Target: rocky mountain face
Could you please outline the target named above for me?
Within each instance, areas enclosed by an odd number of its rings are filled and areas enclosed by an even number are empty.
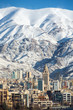
[[[46,8],[48,9],[30,10],[22,8],[11,7],[7,8],[0,9],[0,76],[5,77],[9,77],[9,76],[13,70],[19,68],[19,69],[23,69],[23,72],[30,71],[34,74],[39,75],[41,75],[43,70],[44,65],[47,64],[49,69],[50,75],[53,78],[60,76],[58,75],[62,75],[65,77],[69,78],[73,77],[73,12],[68,10],[62,9]]]
[[[54,53],[52,57],[48,59],[44,59],[46,65],[46,62],[49,68],[49,70],[51,74],[50,76],[53,78],[56,78],[60,76],[58,75],[63,75],[65,77],[69,78],[73,77],[73,38],[68,38],[70,39],[65,39],[65,41],[59,43],[59,46],[58,44],[56,51],[55,49]],[[41,62],[36,63],[35,68],[37,68],[37,70],[41,70],[42,73],[44,65],[45,64],[41,65],[42,60]]]

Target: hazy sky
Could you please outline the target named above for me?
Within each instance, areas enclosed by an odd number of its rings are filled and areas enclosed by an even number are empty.
[[[0,0],[0,8],[8,7],[13,6],[18,7],[22,7],[30,9],[36,9],[43,8],[51,7],[55,8],[53,7],[60,8],[61,8],[73,10],[73,0]]]

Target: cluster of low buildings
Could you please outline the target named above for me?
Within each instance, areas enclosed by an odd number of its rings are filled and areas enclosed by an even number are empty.
[[[1,106],[4,102],[8,107],[11,107],[9,108],[15,107],[19,105],[21,107],[27,106],[28,107],[35,107],[37,106],[42,108],[42,109],[46,107],[46,108],[51,107],[65,105],[69,105],[73,104],[73,79],[69,80],[64,79],[61,75],[58,80],[54,80],[50,78],[49,77],[49,73],[47,65],[45,65],[44,70],[42,76],[42,78],[39,77],[34,75],[33,77],[31,73],[32,72],[26,72],[25,76],[23,78],[23,71],[21,70],[16,70],[12,73],[11,78],[12,79],[0,79],[0,104]]]

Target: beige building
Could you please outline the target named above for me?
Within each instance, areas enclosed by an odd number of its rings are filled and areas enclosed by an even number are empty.
[[[51,100],[50,102],[48,96],[36,96],[33,101],[33,106],[37,106],[45,108],[45,107],[48,108],[48,107],[53,105],[53,102]]]
[[[8,99],[8,90],[6,89],[0,89],[0,105],[1,105],[7,101]]]
[[[50,82],[49,77],[49,73],[47,65],[46,64],[44,70],[43,74],[44,86],[45,91],[46,90],[50,90]]]
[[[63,101],[68,103],[71,104],[71,94],[72,93],[66,92],[64,93],[63,94]]]

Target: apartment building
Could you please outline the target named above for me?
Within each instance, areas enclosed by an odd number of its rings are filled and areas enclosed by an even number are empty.
[[[64,93],[63,94],[63,101],[68,103],[71,104],[71,93],[66,92]]]

